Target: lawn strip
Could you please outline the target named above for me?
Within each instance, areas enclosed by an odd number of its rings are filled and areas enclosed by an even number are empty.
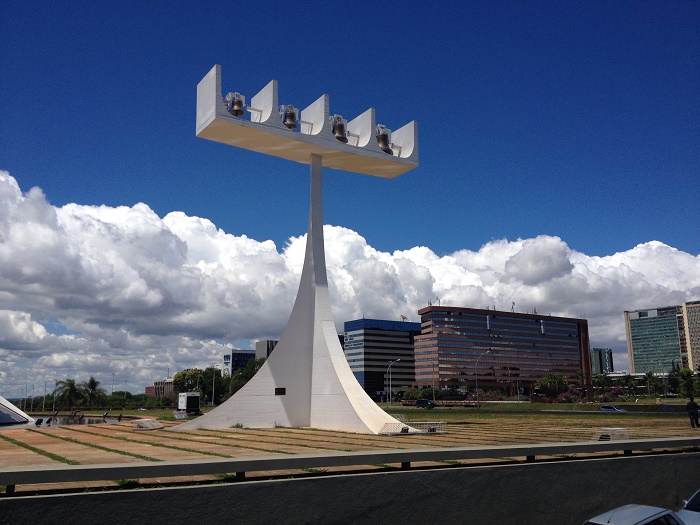
[[[94,448],[104,451],[132,457],[141,460],[153,462],[158,462],[163,460],[138,454],[111,448],[79,440],[64,436],[60,436],[53,433],[40,432],[39,430],[29,429],[30,432],[36,432],[56,439]]]
[[[111,436],[104,434],[75,429],[76,428],[69,428],[69,430],[80,433],[109,438],[137,444],[146,445],[168,449],[217,457],[230,458],[230,455],[192,449],[170,445],[167,445],[162,443],[138,440],[122,436]]]
[[[324,431],[335,434],[335,439],[330,439],[326,436],[322,439],[313,439],[320,437],[314,432],[324,432],[317,429],[307,431],[298,429],[286,428],[279,430],[267,430],[243,428],[243,429],[232,428],[223,430],[227,435],[246,436],[254,436],[279,439],[280,433],[286,440],[295,440],[295,446],[309,446],[300,444],[296,445],[296,441],[315,443],[335,443],[339,445],[353,446],[353,449],[328,447],[321,445],[315,445],[310,448],[351,451],[356,450],[379,449],[413,448],[425,445],[425,440],[423,436],[428,436],[428,434],[418,436],[414,434],[411,438],[401,436],[401,442],[407,446],[401,446],[394,440],[387,444],[387,440],[391,439],[395,436],[377,436],[373,435],[359,436],[351,433],[338,435],[338,431]],[[217,432],[222,430],[198,429],[200,431]],[[435,442],[429,445],[435,446]]]
[[[238,443],[226,443],[226,446],[245,449],[277,454],[283,454],[292,455],[296,454],[295,452],[285,451],[277,449],[267,449],[245,445],[242,445]],[[176,434],[179,436],[202,436],[202,434],[195,434],[190,431],[168,431],[168,434]],[[190,439],[188,441],[195,443],[205,443],[217,445],[221,445],[221,443]],[[226,437],[218,434],[216,437],[231,440],[237,439],[233,437]],[[159,434],[170,439],[181,439],[181,437],[174,437]],[[218,431],[212,430],[209,432],[216,432]],[[205,429],[200,429],[197,431],[201,431]]]
[[[246,436],[246,439],[258,438],[262,437],[271,438],[271,440],[266,440],[266,442],[270,442],[279,445],[289,445],[294,447],[333,451],[352,452],[358,449],[352,449],[337,447],[325,446],[318,444],[321,440],[308,440],[313,444],[300,443],[298,438],[285,438],[292,443],[279,441],[279,436],[274,436],[267,434],[245,433],[240,432],[232,433],[227,432],[223,434],[219,433],[221,431],[210,429],[199,429],[200,432],[215,433],[219,439],[234,440],[241,439],[241,436]],[[343,446],[343,442],[332,442]],[[277,437],[277,441],[273,440]]]
[[[0,434],[0,438],[6,441],[16,445],[22,447],[35,453],[56,461],[71,465],[79,465],[80,463],[74,460],[71,460],[62,456],[57,455],[24,443],[9,437],[1,433]]]
[[[149,445],[183,451],[228,458],[233,457],[229,454],[224,454],[213,452],[204,451],[160,443],[155,441],[144,441],[122,436],[113,436],[96,432],[90,432],[82,430],[72,429],[77,432],[81,432],[97,436],[101,436],[136,443]],[[295,454],[291,452],[234,444],[223,444],[209,441],[193,440],[188,440],[188,442],[193,444],[197,443],[238,448],[276,454]],[[187,432],[169,431],[151,431],[148,437],[157,438],[155,437],[182,441],[181,435],[192,435]]]
[[[243,427],[245,428],[216,429],[215,431],[224,431],[230,435],[250,436],[270,438],[278,438],[281,434],[285,439],[315,443],[336,443],[342,445],[352,445],[364,447],[369,442],[378,448],[395,448],[394,446],[382,444],[375,444],[376,439],[385,442],[381,437],[370,435],[359,436],[350,433],[334,436],[337,439],[329,439],[327,435],[318,436],[318,432],[324,432],[317,429],[303,429],[288,427],[279,427],[276,429],[260,429]],[[325,432],[337,434],[337,431],[325,431]],[[209,429],[197,429],[203,431],[212,431]],[[361,444],[356,442],[361,440]]]

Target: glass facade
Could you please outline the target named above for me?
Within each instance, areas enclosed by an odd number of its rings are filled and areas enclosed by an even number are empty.
[[[558,373],[564,375],[571,384],[589,384],[591,371],[587,320],[580,319],[443,306],[429,306],[418,311],[422,319],[421,334],[415,337],[415,352],[416,386],[456,389],[463,392],[474,390],[478,379],[479,388],[499,389],[508,395],[532,393],[534,383],[546,373]]]
[[[625,312],[625,317],[631,373],[645,373],[649,372],[662,373],[669,372],[675,364],[685,368],[691,365],[687,351],[685,323],[682,306],[669,306],[665,307]]]
[[[687,350],[689,363],[689,367],[694,371],[700,371],[700,301],[692,301],[683,304],[683,312],[685,331],[685,342],[687,346]]]
[[[377,399],[384,398],[389,388],[389,378],[388,367],[391,362],[400,359],[391,366],[391,383],[393,392],[405,391],[414,380],[414,354],[413,343],[414,336],[420,332],[420,323],[413,322],[370,319],[359,319],[344,323],[344,353],[352,371],[360,384],[370,397]]]
[[[254,350],[241,350],[237,349],[228,354],[224,354],[223,359],[223,367],[222,371],[224,375],[232,376],[236,371],[245,368],[245,367],[249,360],[257,358]]]
[[[591,360],[592,374],[606,374],[614,372],[612,349],[608,348],[593,348],[591,352]]]

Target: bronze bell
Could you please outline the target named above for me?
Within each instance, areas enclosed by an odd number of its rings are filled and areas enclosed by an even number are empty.
[[[336,139],[344,143],[348,143],[348,139],[346,136],[346,132],[344,123],[340,120],[336,120],[332,127],[332,130],[334,134]]]
[[[228,112],[232,115],[238,117],[245,115],[245,98],[238,93],[229,93],[226,98],[227,108]]]
[[[288,109],[284,112],[283,123],[288,129],[293,130],[297,130],[298,126],[296,122],[297,118],[296,111],[292,108],[293,109]]]
[[[393,155],[393,151],[389,144],[389,137],[388,133],[384,131],[377,134],[377,139],[379,147],[387,154]]]
[[[228,111],[234,116],[241,116],[244,114],[243,103],[239,100],[235,100],[233,101],[232,102],[232,108]]]

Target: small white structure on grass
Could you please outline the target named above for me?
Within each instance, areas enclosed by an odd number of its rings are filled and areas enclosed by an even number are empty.
[[[334,324],[328,292],[323,231],[322,194],[322,166],[392,179],[418,166],[417,125],[412,122],[393,132],[382,125],[376,125],[374,109],[369,109],[349,122],[339,115],[329,115],[329,96],[323,95],[301,112],[292,105],[278,105],[277,81],[272,81],[246,105],[246,98],[238,92],[222,97],[220,66],[216,65],[200,82],[197,89],[197,136],[230,145],[310,165],[311,174],[310,211],[305,257],[298,294],[287,326],[276,347],[263,366],[245,386],[227,401],[207,414],[173,428],[227,428],[237,425],[260,428],[280,426],[308,427],[377,434],[388,428],[404,427],[404,433],[417,431],[386,413],[366,394],[353,375],[340,345]]]

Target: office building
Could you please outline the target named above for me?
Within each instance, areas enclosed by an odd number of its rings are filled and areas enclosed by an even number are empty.
[[[236,371],[244,368],[249,360],[256,358],[256,352],[252,350],[233,349],[230,354],[224,354],[223,359],[223,366],[222,371],[224,375],[232,376]]]
[[[173,379],[164,379],[164,380],[154,381],[153,385],[154,387],[154,395],[157,397],[161,397],[174,393]]]
[[[696,372],[700,371],[700,301],[685,302],[682,306],[682,312],[684,320],[685,336],[685,342],[688,356],[689,368]]]
[[[608,374],[614,372],[612,348],[593,348],[591,351],[591,362],[592,374]]]
[[[668,372],[676,365],[696,370],[700,362],[700,300],[677,305],[629,311],[624,312],[628,352],[631,373]]]
[[[429,306],[418,311],[421,318],[421,333],[415,337],[415,354],[416,386],[455,390],[462,393],[474,392],[478,383],[478,389],[498,390],[505,395],[532,394],[536,382],[546,374],[553,373],[565,376],[569,384],[589,387],[591,372],[589,335],[587,320],[546,315],[444,306]]]
[[[344,353],[353,373],[366,393],[375,399],[385,399],[389,388],[389,378],[391,374],[391,390],[395,393],[410,389],[415,377],[414,364],[414,336],[420,333],[420,323],[403,321],[368,319],[359,319],[344,323]]]

